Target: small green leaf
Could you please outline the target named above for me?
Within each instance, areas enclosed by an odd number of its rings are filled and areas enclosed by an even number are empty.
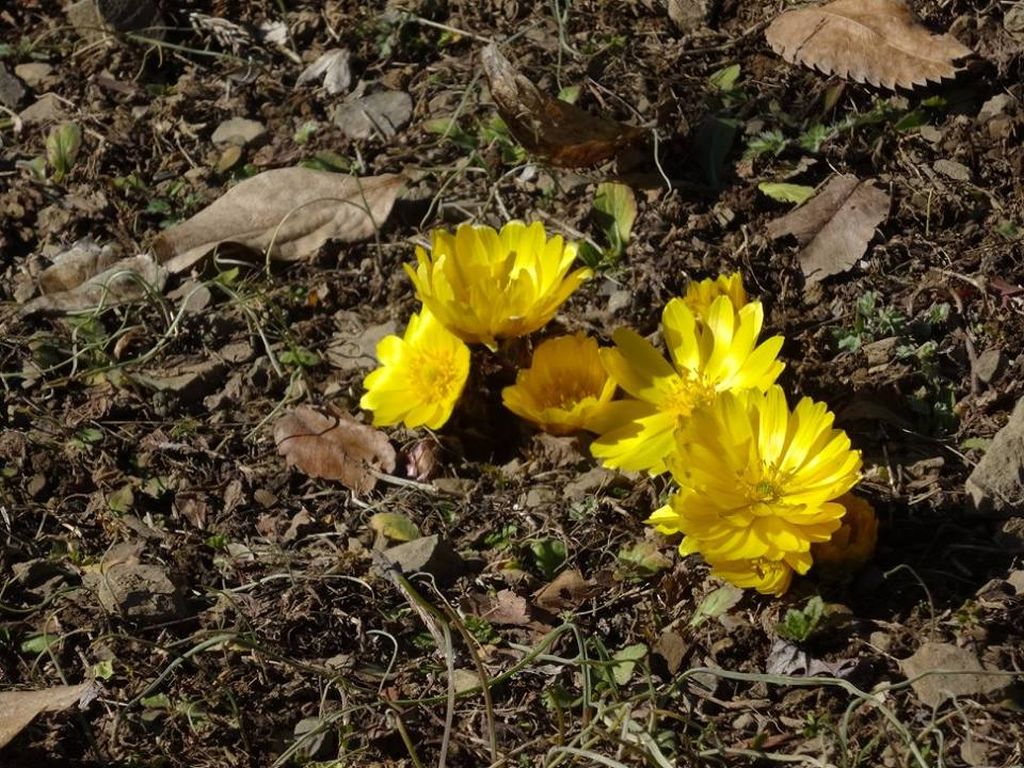
[[[992,438],[976,437],[969,437],[962,441],[960,445],[960,450],[972,450],[970,449],[985,451],[989,448],[992,442]]]
[[[19,647],[21,652],[25,654],[41,654],[46,652],[59,641],[57,636],[43,633],[31,636],[22,642]]]
[[[767,196],[774,200],[781,202],[801,203],[811,198],[816,190],[812,187],[801,185],[785,183],[762,182],[758,186],[759,190]]]
[[[161,693],[146,697],[144,697],[139,701],[145,709],[165,710],[171,710],[171,701],[166,694]]]
[[[618,559],[634,576],[645,577],[651,576],[670,567],[672,562],[661,550],[655,542],[647,540],[642,540],[633,546],[620,551]]]
[[[538,568],[545,577],[549,579],[554,577],[565,562],[567,555],[566,544],[558,539],[543,539],[530,542],[530,549]]]
[[[648,650],[646,645],[641,643],[623,647],[612,656],[614,663],[612,669],[613,678],[618,685],[626,685],[633,675],[637,662],[643,659],[647,654]]]
[[[57,183],[61,182],[66,175],[72,168],[80,150],[82,137],[81,130],[76,123],[68,122],[52,129],[46,140],[46,154],[48,163],[54,169],[53,180]]]
[[[708,81],[709,85],[716,90],[722,92],[728,92],[733,91],[741,73],[741,66],[738,64],[732,64],[716,71],[709,76]]]
[[[815,596],[810,598],[802,609],[789,609],[782,621],[777,628],[777,633],[781,638],[798,643],[803,642],[812,636],[820,624],[825,612],[825,605],[821,597]]]
[[[373,515],[369,521],[371,529],[383,536],[394,541],[405,542],[420,538],[421,534],[417,526],[407,517],[401,513],[391,512],[381,512]]]
[[[631,188],[623,184],[612,182],[605,182],[598,185],[594,202],[594,216],[602,228],[609,247],[610,255],[614,260],[622,256],[631,236],[631,231],[637,215],[637,206],[635,196]]]
[[[572,86],[568,86],[560,90],[557,97],[558,99],[571,104],[575,104],[581,93],[581,88],[578,84]]]
[[[297,346],[293,348],[283,351],[279,358],[282,364],[299,368],[312,368],[320,364],[321,360],[319,356],[314,352],[304,347]]]
[[[303,123],[295,132],[293,136],[293,141],[300,146],[306,144],[313,136],[316,132],[319,126],[318,122],[314,120],[310,120]]]
[[[697,627],[709,618],[716,618],[726,613],[737,604],[743,598],[743,590],[730,584],[726,584],[707,595],[698,607],[689,623],[689,627]]]
[[[114,675],[114,668],[112,660],[101,660],[92,666],[92,675],[95,679],[108,680]]]
[[[721,188],[726,163],[740,125],[739,121],[733,118],[714,115],[706,116],[697,129],[693,141],[693,154],[708,185],[715,189]]]
[[[130,485],[125,485],[107,496],[107,503],[108,509],[116,515],[122,515],[128,513],[132,508],[134,504],[134,496],[133,491]]]

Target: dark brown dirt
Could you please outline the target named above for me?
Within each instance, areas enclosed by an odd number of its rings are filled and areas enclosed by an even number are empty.
[[[17,107],[55,93],[62,119],[83,128],[82,154],[61,183],[36,179],[25,164],[42,155],[54,121],[17,125],[0,112],[0,372],[0,690],[40,688],[100,676],[102,691],[85,710],[42,716],[0,753],[3,765],[269,766],[273,764],[515,766],[612,765],[874,765],[1021,766],[1024,762],[1019,692],[962,698],[931,711],[904,685],[899,663],[929,638],[968,648],[990,669],[1011,672],[1024,666],[1024,602],[1020,552],[997,537],[998,524],[971,516],[962,483],[1024,389],[1024,48],[1002,29],[1007,3],[914,2],[928,25],[951,31],[979,52],[956,80],[894,95],[789,65],[770,52],[761,32],[780,7],[748,0],[714,3],[709,25],[686,35],[672,25],[661,2],[266,2],[190,1],[162,8],[169,28],[160,46],[137,39],[89,43],[53,0],[19,0],[0,9],[0,65],[46,62],[53,70]],[[616,174],[637,191],[640,211],[625,258],[580,290],[556,323],[607,337],[618,324],[654,332],[662,305],[694,279],[737,268],[767,309],[767,331],[785,334],[786,389],[827,401],[866,459],[863,486],[883,520],[877,558],[844,584],[802,579],[782,602],[748,594],[722,618],[689,623],[714,584],[696,558],[682,560],[641,522],[669,491],[666,480],[592,476],[585,444],[537,438],[495,406],[509,372],[494,365],[438,439],[427,437],[442,492],[385,483],[364,497],[285,468],[271,431],[282,405],[310,401],[357,413],[365,367],[339,365],[327,351],[332,341],[391,319],[401,328],[416,302],[401,266],[430,228],[466,220],[542,219],[551,230],[600,237],[589,212],[595,185],[613,172],[572,173],[517,161],[513,144],[489,131],[494,115],[477,65],[481,39],[512,38],[507,53],[544,90],[581,85],[580,107],[657,130],[660,170],[650,149],[620,161]],[[180,302],[152,300],[78,318],[19,318],[16,305],[52,256],[85,235],[129,255],[144,250],[163,226],[188,217],[248,174],[301,162],[366,175],[405,170],[417,180],[375,243],[325,246],[308,264],[218,274],[212,264],[193,277],[212,286],[208,305],[175,321]],[[764,179],[816,185],[837,171],[875,179],[894,201],[863,261],[817,286],[806,286],[792,241],[766,239],[765,224],[789,209],[757,191]],[[461,676],[501,677],[489,693],[459,696],[447,729],[447,660],[416,600],[373,567],[371,515],[401,511],[425,533],[447,536],[467,564],[453,584],[412,583],[451,628],[450,657]],[[330,120],[336,97],[293,83],[304,65],[332,46],[351,50],[354,78],[412,94],[414,117],[394,138],[351,141]],[[764,677],[783,614],[819,593],[834,618],[804,647],[812,660],[845,664],[848,678]],[[102,573],[126,542],[160,576],[140,606],[103,602]],[[553,541],[591,586],[544,610],[532,596],[555,575],[537,554]],[[238,116],[262,121],[268,132],[225,172],[210,136],[221,121]],[[737,138],[719,165],[701,130],[711,115],[736,121]],[[235,48],[189,18],[194,12],[238,24],[246,40]],[[284,22],[302,65],[256,33],[267,20]],[[507,624],[477,619],[473,608],[496,601],[530,616]],[[807,128],[848,124],[812,153],[796,143]],[[742,66],[737,91],[717,94],[707,78],[732,63]],[[767,130],[789,141],[779,154],[743,152]],[[191,365],[202,369],[186,390],[152,384]],[[988,383],[977,378],[977,357],[998,349],[1002,365]],[[444,139],[429,123],[454,114],[461,132]],[[642,643],[644,653],[630,675],[617,653]],[[1004,94],[1017,104],[980,119],[982,105]],[[393,431],[395,445],[409,451],[425,435]],[[629,296],[613,313],[606,306],[617,290]],[[716,667],[735,678],[686,671]],[[957,162],[967,178],[942,172]]]

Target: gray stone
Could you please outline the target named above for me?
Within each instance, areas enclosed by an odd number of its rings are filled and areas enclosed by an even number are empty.
[[[0,64],[0,104],[11,109],[16,108],[19,103],[25,94],[25,90],[20,80],[11,74],[3,64]]]
[[[971,497],[976,513],[983,516],[1002,518],[1024,515],[1024,399],[1020,399],[1015,407],[1007,424],[995,435],[989,448],[966,481],[966,489]]]
[[[383,551],[382,556],[387,562],[394,563],[405,574],[424,572],[430,574],[440,582],[451,581],[464,571],[464,562],[448,540],[433,535],[396,545]]]
[[[983,351],[977,358],[974,368],[974,373],[983,383],[987,384],[991,383],[1001,370],[1003,359],[999,349],[993,348]]]
[[[48,77],[54,68],[49,64],[44,62],[31,62],[16,66],[14,70],[15,75],[25,82],[25,84],[34,89],[38,87],[46,77]]]
[[[217,145],[232,144],[238,146],[244,146],[251,143],[266,133],[267,129],[261,122],[241,117],[235,117],[221,123],[215,130],[212,136],[213,143]]]
[[[333,121],[347,137],[354,139],[367,139],[377,135],[387,139],[393,138],[399,130],[408,123],[412,115],[413,104],[410,94],[400,91],[384,91],[365,96],[354,101],[341,104],[334,113]]]
[[[59,98],[55,94],[47,93],[20,112],[18,116],[25,125],[55,122],[63,116],[64,108]]]
[[[184,600],[179,590],[169,578],[162,566],[125,562],[113,565],[95,578],[97,596],[104,608],[127,619],[149,623],[158,623],[180,618],[184,613]]]
[[[966,182],[970,181],[972,176],[970,169],[966,166],[958,162],[946,159],[940,159],[933,164],[934,170],[954,180]]]
[[[930,707],[938,707],[949,698],[960,697],[989,697],[1002,691],[1012,682],[1008,676],[988,674],[974,653],[969,650],[949,644],[929,641],[924,643],[912,656],[901,661],[900,665],[904,675],[911,679],[928,672],[943,671],[955,674],[930,674],[912,682],[911,686],[920,701]]]

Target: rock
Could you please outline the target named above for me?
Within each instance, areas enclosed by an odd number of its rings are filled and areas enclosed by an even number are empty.
[[[58,585],[67,579],[73,574],[64,565],[44,558],[37,558],[27,561],[13,564],[11,569],[15,582],[25,590],[34,594],[47,595],[51,594]]]
[[[23,81],[29,87],[35,89],[48,77],[53,70],[52,66],[44,62],[31,62],[16,66],[14,70],[15,75]]]
[[[217,145],[232,144],[240,147],[251,143],[265,134],[268,130],[261,122],[241,117],[234,117],[219,124],[212,136],[212,142]]]
[[[973,652],[947,643],[925,642],[913,655],[899,662],[903,673],[909,678],[937,670],[952,672],[957,674],[931,674],[910,683],[920,702],[934,709],[950,698],[959,697],[990,696],[1006,688],[1011,680],[1006,676],[988,674]]]
[[[941,159],[936,161],[933,165],[935,171],[957,181],[970,182],[972,175],[970,169],[966,166],[960,163],[946,159]]]
[[[693,32],[704,25],[707,17],[707,0],[668,0],[668,14],[670,19],[681,32]]]
[[[18,116],[24,124],[43,124],[57,121],[63,116],[64,110],[59,98],[54,94],[48,93],[20,112]]]
[[[1015,105],[1015,100],[1013,96],[1007,93],[1000,93],[987,100],[982,106],[978,113],[977,118],[980,122],[984,122],[993,118],[999,116],[1012,112]]]
[[[164,25],[156,0],[96,0],[99,12],[104,21],[116,30],[128,32],[145,30],[146,36],[151,37],[162,38]]]
[[[977,514],[990,517],[1005,518],[1024,514],[1024,399],[1020,399],[1015,407],[1007,424],[996,433],[990,446],[967,480],[965,486],[972,499]]]
[[[393,138],[411,119],[413,106],[411,95],[401,91],[384,91],[365,96],[352,102],[340,104],[334,114],[333,121],[347,137],[354,139],[367,139],[377,135],[387,139]]]
[[[12,109],[16,108],[25,94],[25,90],[20,80],[11,74],[3,64],[0,64],[0,105]]]
[[[65,7],[65,13],[70,24],[82,39],[89,43],[101,40],[106,36],[104,20],[100,12],[96,0],[79,0]]]
[[[382,555],[385,560],[395,564],[405,574],[424,572],[430,574],[440,582],[451,581],[464,571],[464,561],[446,539],[442,539],[437,535],[432,535],[394,546],[383,551]]]
[[[184,613],[184,603],[181,593],[169,578],[163,568],[157,565],[124,562],[112,565],[100,574],[95,574],[91,581],[95,584],[98,599],[105,609],[112,613],[116,613],[127,619],[151,623],[158,623],[180,618]]]
[[[978,379],[987,384],[991,383],[1000,371],[1002,364],[1002,356],[999,349],[993,348],[984,351],[978,356],[974,366],[974,372]]]
[[[563,492],[566,499],[573,500],[578,500],[586,496],[591,496],[605,487],[611,486],[620,476],[613,472],[601,467],[594,467],[579,476],[564,487]]]

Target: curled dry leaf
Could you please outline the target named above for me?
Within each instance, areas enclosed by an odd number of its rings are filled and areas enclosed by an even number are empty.
[[[799,256],[801,267],[808,284],[813,284],[827,277],[850,269],[865,252],[878,224],[886,217],[890,204],[890,196],[873,185],[872,181],[860,181],[854,175],[844,174],[833,178],[817,195],[804,205],[768,224],[767,233],[773,239],[792,234],[804,247]]]
[[[344,49],[333,48],[325,52],[314,62],[305,68],[296,81],[296,85],[300,86],[321,79],[325,88],[330,95],[337,95],[348,91],[351,84],[350,54],[348,50]]]
[[[241,182],[194,216],[165,230],[154,242],[153,249],[159,260],[171,273],[186,270],[221,243],[233,243],[259,251],[268,251],[270,258],[285,261],[298,260],[312,255],[328,240],[354,242],[371,237],[388,217],[406,177],[399,174],[360,177],[331,173],[296,167],[269,170]]]
[[[91,699],[96,685],[90,681],[77,685],[57,686],[45,689],[32,691],[10,691],[0,692],[0,750],[5,746],[38,715],[44,712],[58,712],[69,708],[77,703],[84,703]]]
[[[615,156],[628,146],[639,140],[645,133],[642,129],[589,113],[569,103],[550,97],[518,72],[493,43],[482,49],[481,57],[493,100],[512,134],[528,152],[541,156],[553,165],[567,167],[585,167],[595,165]]]
[[[375,472],[393,473],[396,462],[396,455],[384,432],[357,422],[346,414],[328,416],[307,406],[301,406],[277,421],[274,428],[275,444],[287,462],[309,476],[337,480],[352,490],[363,493],[372,490],[376,483]]]
[[[766,31],[766,38],[772,49],[786,60],[855,81],[895,90],[896,86],[908,88],[955,76],[957,70],[953,62],[970,54],[971,50],[949,35],[932,34],[902,0],[837,0],[824,5],[786,11],[775,19]]]

